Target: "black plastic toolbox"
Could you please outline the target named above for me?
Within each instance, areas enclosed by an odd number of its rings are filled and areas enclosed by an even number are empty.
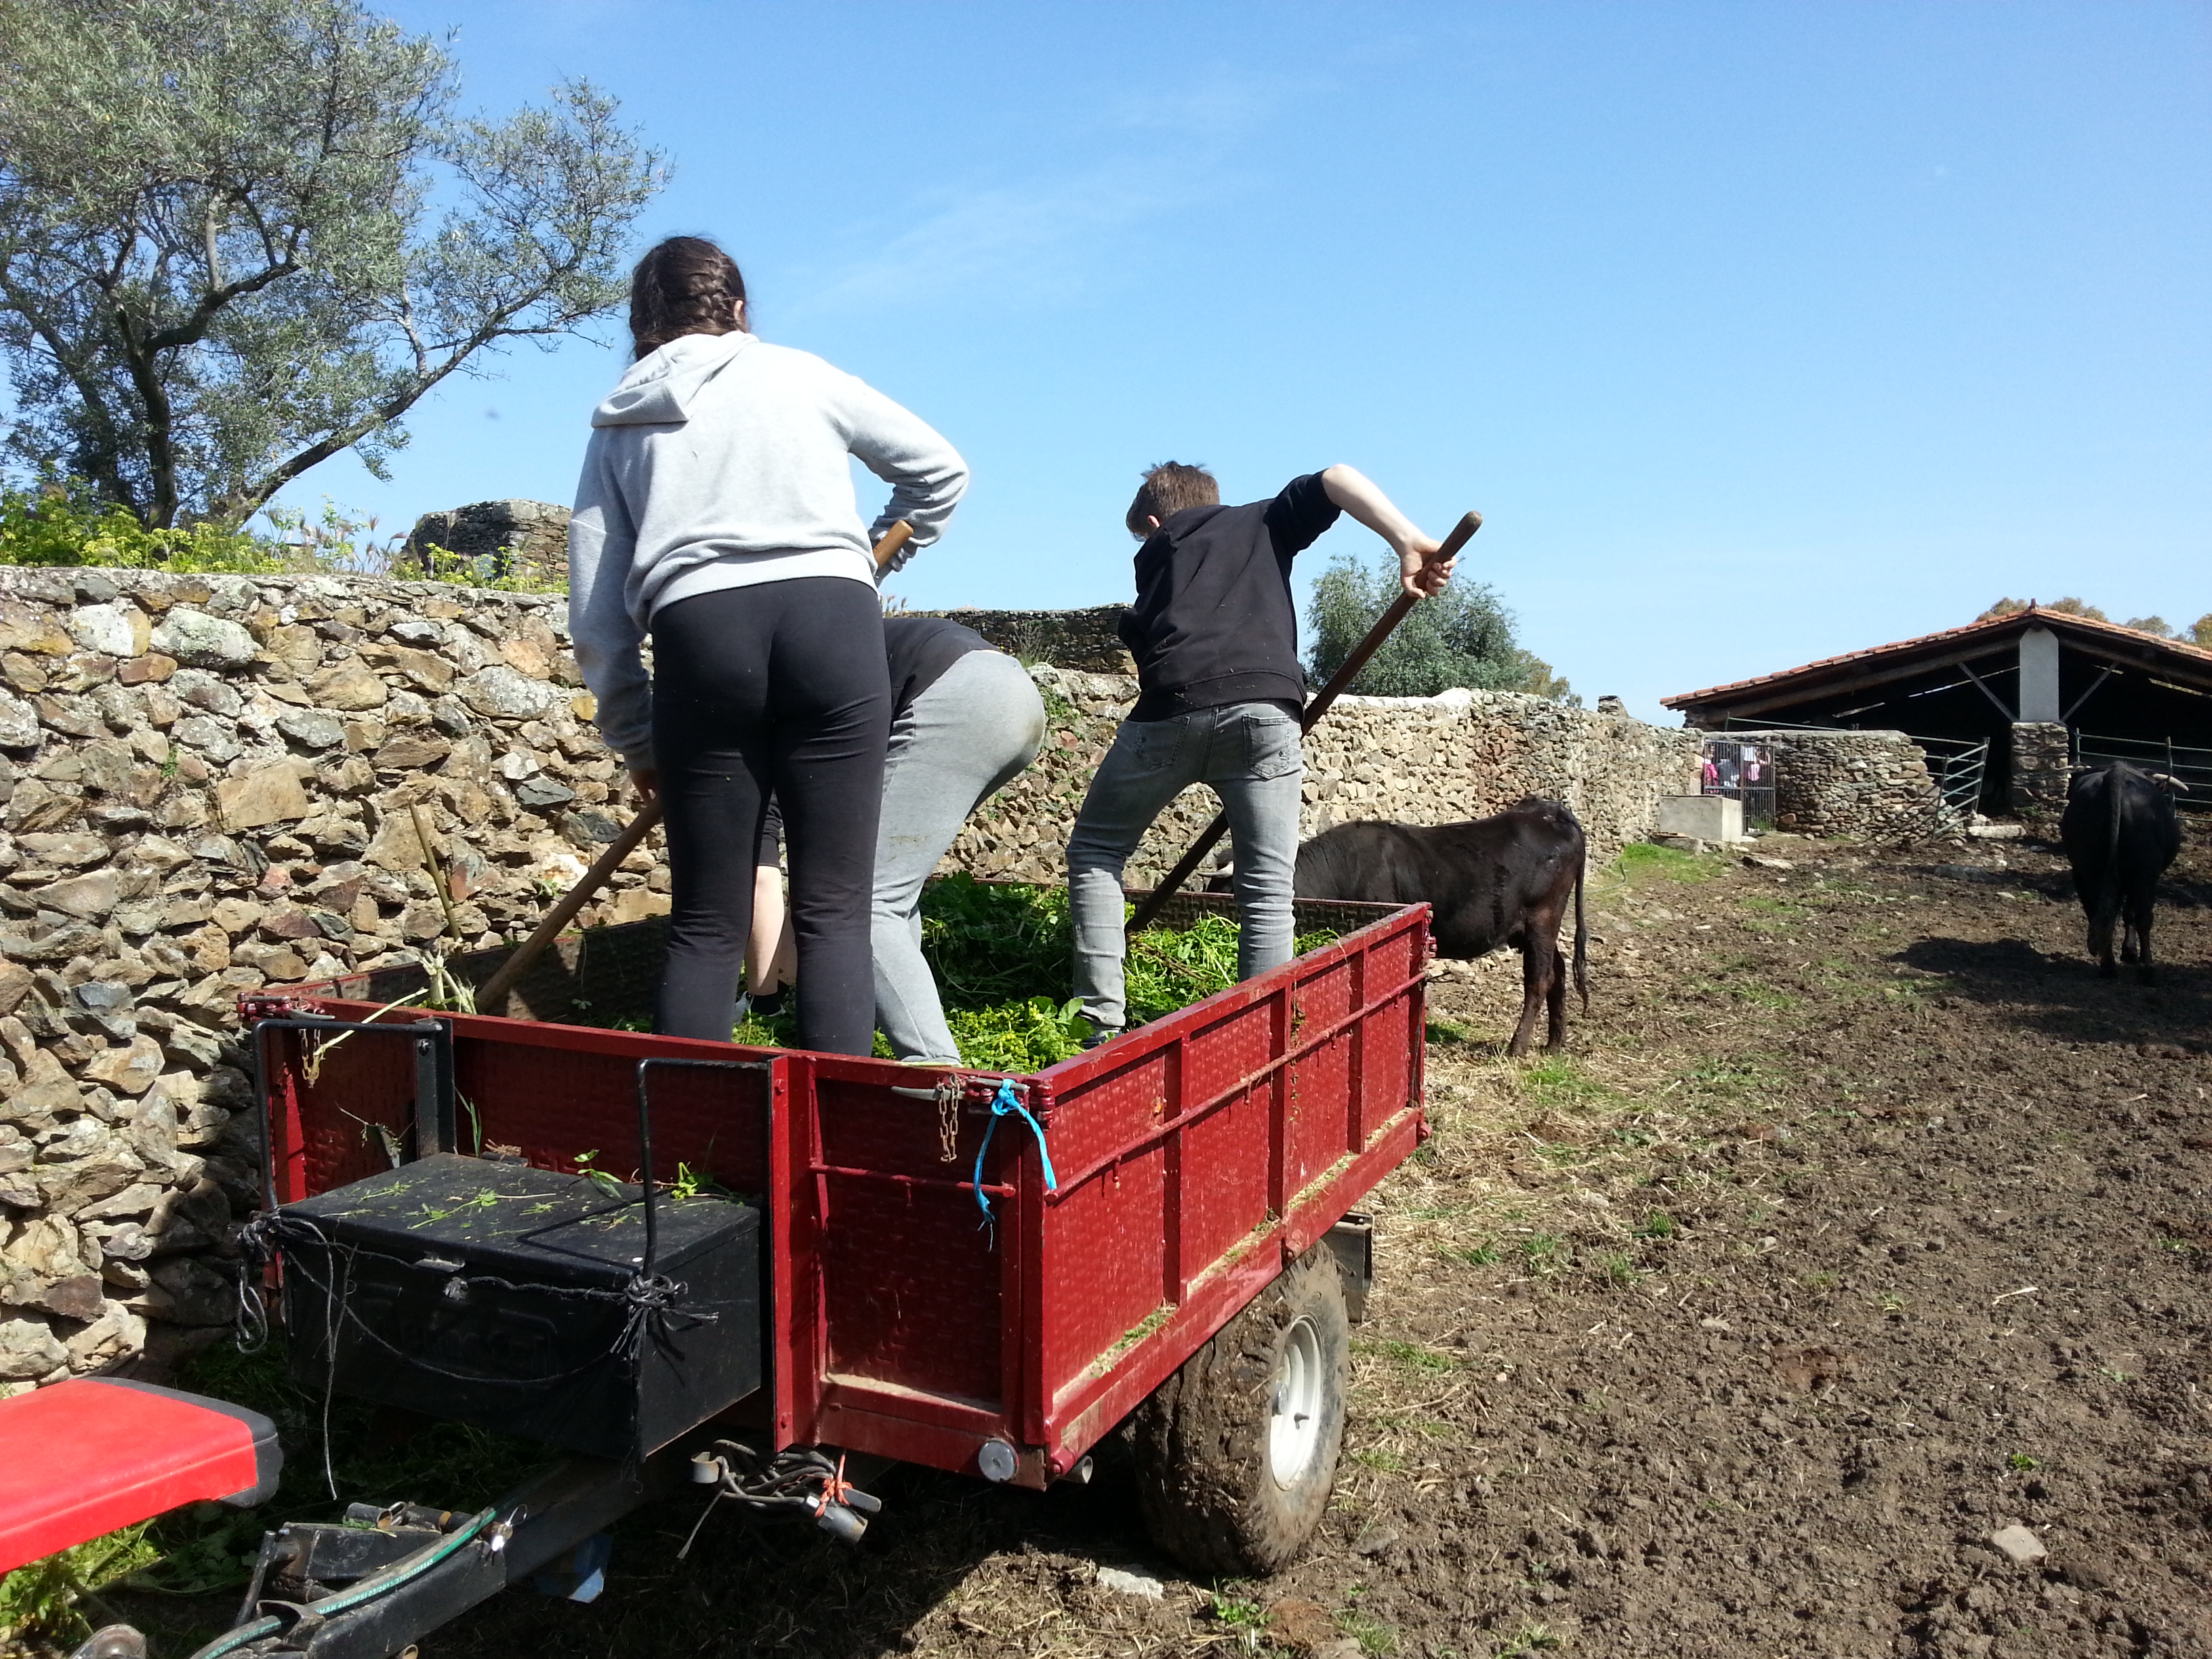
[[[647,1455],[754,1391],[761,1383],[760,1212],[725,1197],[656,1195],[650,1219],[639,1186],[516,1164],[441,1152],[285,1207],[276,1231],[295,1374],[302,1383],[616,1460]]]

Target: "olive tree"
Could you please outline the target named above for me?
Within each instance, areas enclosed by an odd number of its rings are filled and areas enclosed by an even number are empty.
[[[438,41],[410,35],[349,0],[0,0],[0,337],[14,389],[5,447],[15,464],[48,477],[75,476],[158,528],[191,520],[239,525],[294,477],[349,448],[376,475],[405,438],[400,417],[448,375],[483,373],[501,347],[581,331],[622,297],[623,249],[631,223],[665,177],[661,158],[617,123],[614,102],[580,81],[557,87],[548,103],[493,120],[458,113],[456,65]]]
[[[1454,687],[1524,692],[1578,707],[1581,698],[1541,660],[1517,645],[1512,616],[1493,587],[1460,578],[1437,596],[1416,604],[1349,688],[1358,695],[1428,696]],[[1334,673],[1401,592],[1395,558],[1368,565],[1340,554],[1316,580],[1309,606],[1311,672],[1323,682]]]

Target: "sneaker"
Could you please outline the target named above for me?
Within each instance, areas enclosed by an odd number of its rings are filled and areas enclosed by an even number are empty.
[[[1080,1040],[1080,1048],[1085,1051],[1094,1049],[1123,1035],[1125,1028],[1105,1028],[1093,1030],[1091,1034]]]

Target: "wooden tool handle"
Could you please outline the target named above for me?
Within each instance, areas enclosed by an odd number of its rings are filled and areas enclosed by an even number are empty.
[[[914,527],[908,520],[901,520],[896,521],[872,550],[872,557],[877,568],[880,571],[914,535]]]
[[[1418,602],[1415,594],[1401,592],[1302,714],[1301,732],[1310,732]],[[1134,934],[1151,924],[1168,901],[1183,885],[1228,829],[1227,814],[1220,812],[1155,889],[1141,901],[1127,923],[1127,932]],[[1455,557],[1482,525],[1481,514],[1473,510],[1466,513],[1426,562],[1441,562]]]
[[[538,927],[477,994],[477,1007],[485,1013],[496,1014],[502,1001],[525,974],[660,820],[661,810],[658,798],[644,807],[586,872],[575,886],[549,912]]]

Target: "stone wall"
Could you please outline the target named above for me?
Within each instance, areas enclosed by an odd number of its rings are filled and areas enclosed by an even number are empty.
[[[1923,750],[1901,732],[1804,731],[1732,732],[1727,738],[1769,744],[1774,757],[1777,829],[1808,836],[1884,841],[1913,841],[1956,834],[1961,827],[1959,815],[1946,806]]]
[[[258,1198],[259,1152],[233,1009],[240,993],[520,939],[627,819],[617,762],[599,744],[570,653],[563,600],[418,582],[321,576],[216,577],[0,567],[0,1389],[14,1389],[210,1334],[229,1317],[229,1223]],[[1650,827],[1657,795],[1689,787],[1697,736],[1507,694],[1454,692],[1433,700],[1346,699],[1310,742],[1304,829],[1370,816],[1431,823],[1493,811],[1530,792],[1560,795],[1585,819],[1601,859]],[[1038,668],[1056,715],[1044,758],[964,831],[951,861],[978,872],[1057,879],[1068,824],[1134,682],[1069,670]],[[667,908],[658,836],[626,862],[584,925],[633,920]],[[1196,790],[1180,799],[1139,854],[1133,881],[1162,871],[1212,810]]]
[[[219,1261],[231,1215],[254,1201],[258,1169],[243,1054],[233,1044],[232,1006],[240,991],[517,938],[618,830],[616,770],[587,721],[558,599],[357,579],[215,577],[0,568],[0,1385],[15,1386],[115,1361],[146,1343],[222,1322],[231,1295]],[[665,908],[653,850],[636,854],[594,914],[609,921]],[[417,818],[454,908],[451,938]]]
[[[429,576],[433,549],[476,561],[479,578],[517,578],[540,586],[565,585],[567,572],[567,531],[571,511],[568,507],[523,499],[509,499],[477,503],[420,517],[405,541],[403,555],[415,571]]]
[[[2056,815],[2063,811],[2067,800],[2073,763],[2072,734],[2063,723],[2025,722],[2012,724],[2009,733],[2011,768],[2008,806],[2015,814]]]
[[[967,607],[949,611],[911,613],[946,617],[974,629],[994,646],[1025,661],[1046,663],[1082,672],[1109,675],[1134,674],[1136,665],[1115,630],[1126,607],[1117,605],[1072,611],[997,611]]]
[[[1597,862],[1652,830],[1659,796],[1695,787],[1698,734],[1508,693],[1452,690],[1431,699],[1344,697],[1308,739],[1301,833],[1309,836],[1340,823],[1369,817],[1429,824],[1491,814],[1533,793],[1565,800],[1583,822]],[[1064,879],[1063,848],[1090,778],[1136,691],[1134,678],[1042,668],[1033,671],[1055,715],[1041,760],[979,812],[954,844],[951,860],[978,873],[1046,881]],[[1127,873],[1131,886],[1148,885],[1166,872],[1217,810],[1212,792],[1196,787],[1180,796],[1145,838]]]
[[[566,532],[572,510],[560,504],[513,499],[482,502],[421,516],[404,543],[404,556],[422,574],[428,574],[429,550],[435,548],[480,562],[480,574],[495,577],[520,577],[552,586],[566,580]],[[1112,674],[1134,673],[1134,664],[1115,632],[1122,605],[1063,611],[1003,611],[970,607],[912,614],[948,617],[974,629],[996,647],[1028,661],[1046,662],[1083,672]]]

